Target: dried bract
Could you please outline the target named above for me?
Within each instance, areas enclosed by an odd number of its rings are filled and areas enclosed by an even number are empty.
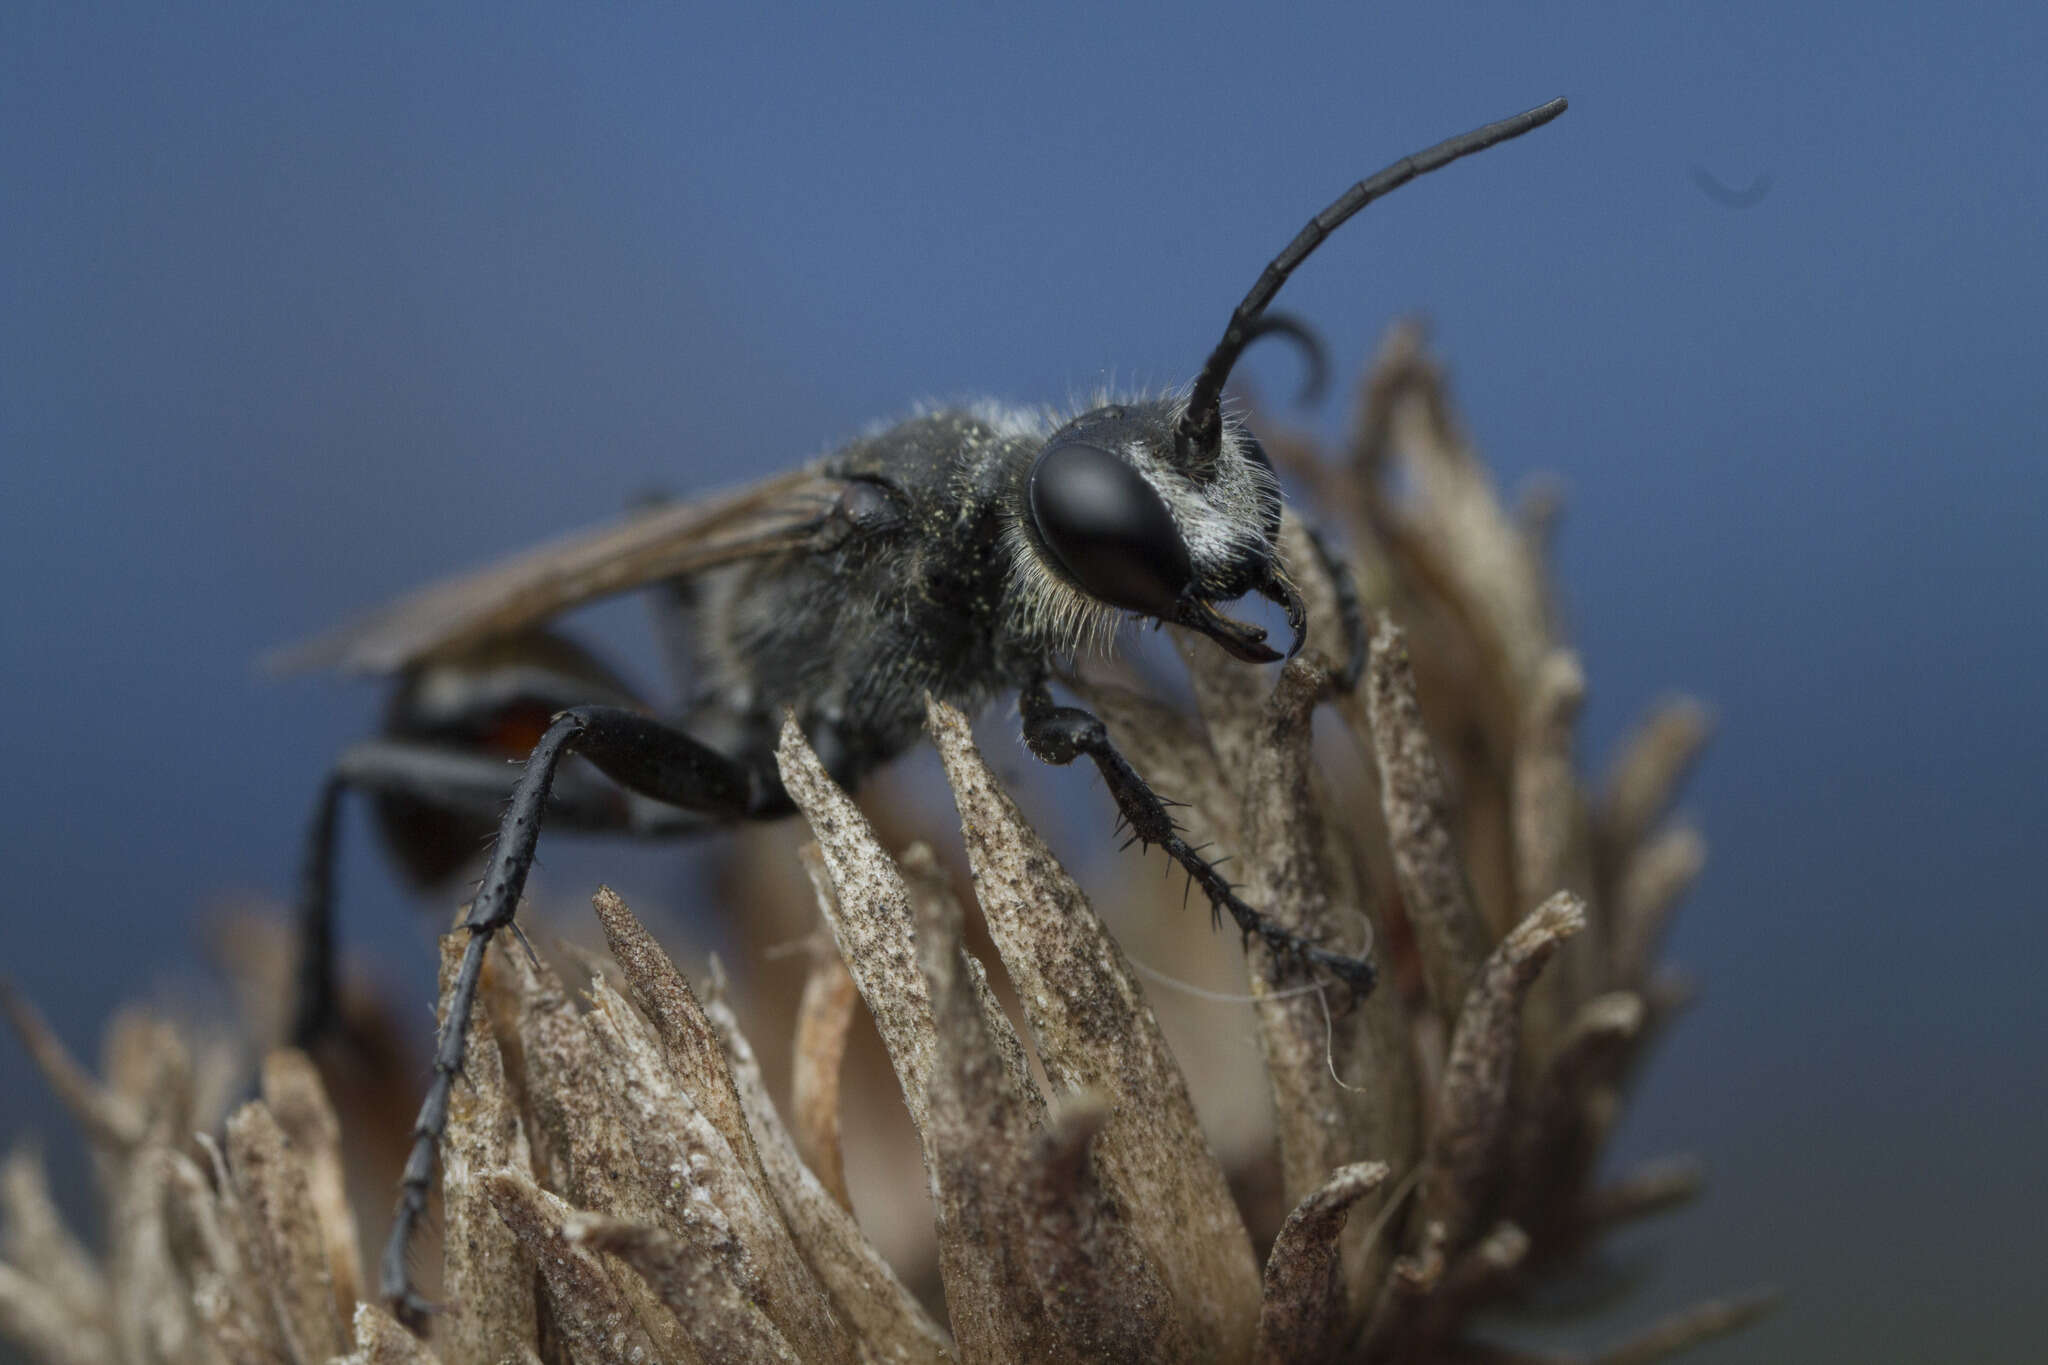
[[[1268,446],[1351,544],[1371,639],[1361,679],[1346,686],[1335,583],[1292,522],[1281,543],[1312,619],[1307,651],[1268,677],[1184,638],[1193,713],[1097,676],[1072,679],[1200,837],[1236,857],[1246,896],[1291,930],[1380,962],[1379,989],[1362,1001],[1251,944],[1242,995],[1207,993],[1199,1007],[1239,1021],[1236,1057],[1196,1036],[1178,1057],[1127,952],[982,758],[962,714],[935,702],[926,720],[952,788],[969,877],[955,885],[927,843],[898,850],[908,818],[864,816],[791,724],[777,758],[814,843],[803,852],[819,923],[800,997],[751,1014],[796,1040],[791,1135],[716,970],[703,997],[615,894],[594,897],[610,958],[571,955],[559,974],[513,939],[490,952],[441,1156],[441,1312],[424,1342],[360,1297],[365,1281],[343,1159],[380,1134],[302,1054],[273,1051],[261,1065],[261,1097],[226,1115],[218,1053],[164,1021],[126,1015],[111,1028],[102,1080],[73,1060],[23,1001],[0,1002],[93,1147],[107,1212],[106,1255],[95,1259],[58,1219],[34,1154],[17,1151],[0,1170],[0,1332],[59,1365],[200,1365],[212,1362],[868,1362],[1554,1360],[1475,1339],[1471,1324],[1579,1259],[1610,1227],[1681,1203],[1700,1187],[1693,1162],[1664,1162],[1596,1184],[1605,1135],[1684,990],[1653,968],[1665,928],[1705,857],[1700,834],[1666,813],[1706,731],[1697,703],[1666,703],[1594,790],[1578,774],[1574,732],[1586,675],[1559,629],[1543,546],[1500,502],[1413,330],[1401,330],[1369,378],[1350,458],[1328,461],[1281,433]],[[935,1224],[926,1264],[892,1270],[854,1213],[926,1192],[865,1187],[851,1151],[877,1087],[849,1081],[865,1028],[871,1018],[916,1133]],[[1767,1298],[1704,1304],[1584,1360],[1646,1362],[1750,1321]],[[1214,1144],[1193,1095],[1237,1106]],[[1134,917],[1158,896],[1128,875],[1112,889]],[[1214,949],[1206,924],[1174,922],[1182,950]],[[1205,1070],[1222,1058],[1261,1074],[1222,1086]],[[1318,742],[1313,719],[1327,701],[1343,720]],[[790,922],[735,905],[735,922]]]

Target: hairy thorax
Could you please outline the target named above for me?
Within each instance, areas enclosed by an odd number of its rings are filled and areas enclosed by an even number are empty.
[[[822,460],[819,470],[846,481],[846,490],[831,515],[837,526],[829,550],[753,561],[703,577],[695,584],[697,687],[691,729],[726,752],[764,744],[790,709],[822,752],[838,749],[840,777],[850,780],[909,746],[920,732],[927,693],[971,711],[1026,680],[1048,654],[1048,642],[1023,627],[1014,601],[1006,492],[1044,437],[1046,423],[1035,416],[989,409],[933,411],[873,434]]]

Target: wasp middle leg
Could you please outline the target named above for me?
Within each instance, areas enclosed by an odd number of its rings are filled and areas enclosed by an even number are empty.
[[[518,770],[502,755],[466,752],[416,741],[385,739],[360,742],[344,750],[322,787],[306,832],[296,903],[298,958],[290,1039],[294,1047],[311,1048],[342,1029],[334,923],[334,864],[344,795],[351,791],[373,798],[389,829],[392,811],[401,812],[416,832],[396,851],[416,881],[437,884],[473,855],[481,832],[494,828],[514,788]],[[585,772],[560,773],[546,805],[550,825],[583,833],[618,834],[647,839],[679,837],[706,823],[700,819],[629,795]]]
[[[290,1039],[305,1048],[340,1030],[333,916],[335,853],[347,793],[365,797],[386,850],[407,881],[423,889],[453,880],[497,827],[523,759],[561,710],[590,702],[645,709],[624,681],[581,646],[547,631],[533,631],[499,639],[461,655],[443,658],[409,672],[388,701],[381,735],[344,749],[323,783],[305,834],[297,893],[298,967]],[[558,774],[546,815],[554,827],[640,838],[678,837],[708,822],[628,793],[579,766]]]
[[[380,1294],[403,1322],[420,1332],[431,1308],[411,1284],[407,1259],[408,1246],[425,1209],[448,1116],[450,1093],[463,1064],[472,1009],[488,944],[498,931],[511,925],[533,860],[540,829],[563,758],[574,752],[632,793],[720,822],[781,814],[789,801],[772,769],[719,754],[676,727],[623,708],[592,705],[569,708],[555,716],[527,759],[505,810],[481,886],[461,926],[470,936],[448,998],[433,1063],[433,1076],[414,1127],[394,1222],[380,1265]]]

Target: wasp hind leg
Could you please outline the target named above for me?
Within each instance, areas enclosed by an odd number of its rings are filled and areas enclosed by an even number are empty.
[[[1336,953],[1291,931],[1244,902],[1219,872],[1182,838],[1163,801],[1114,747],[1101,720],[1086,710],[1056,704],[1042,678],[1023,689],[1019,699],[1026,746],[1045,762],[1063,766],[1084,755],[1094,762],[1137,841],[1158,846],[1183,867],[1209,898],[1215,915],[1228,913],[1247,941],[1256,936],[1279,958],[1327,969],[1344,982],[1356,999],[1372,991],[1377,973],[1369,960]]]
[[[720,822],[778,813],[788,800],[778,781],[760,768],[720,754],[678,729],[633,711],[607,706],[578,706],[558,713],[532,750],[513,787],[479,891],[461,925],[470,934],[456,976],[447,996],[430,1085],[414,1127],[393,1227],[380,1263],[380,1294],[407,1326],[422,1333],[432,1306],[412,1287],[406,1254],[415,1229],[425,1211],[454,1082],[461,1071],[470,1019],[488,944],[497,932],[511,924],[532,863],[542,820],[549,811],[561,761],[573,751],[630,792]]]
[[[340,1020],[337,959],[333,927],[333,863],[338,831],[340,800],[345,783],[338,773],[329,775],[321,787],[307,831],[297,894],[297,930],[298,952],[290,1043],[303,1050],[339,1028]]]

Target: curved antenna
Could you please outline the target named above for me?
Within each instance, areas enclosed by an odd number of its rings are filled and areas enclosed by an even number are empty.
[[[1280,335],[1293,342],[1301,354],[1305,369],[1304,378],[1296,398],[1296,404],[1306,407],[1319,401],[1328,384],[1328,355],[1322,340],[1307,324],[1292,314],[1277,311],[1263,314],[1251,322],[1245,348],[1267,335]]]
[[[1192,453],[1199,459],[1212,458],[1220,446],[1222,427],[1220,405],[1223,384],[1246,347],[1267,329],[1258,325],[1264,311],[1293,271],[1339,227],[1369,203],[1421,175],[1544,125],[1565,111],[1568,101],[1559,97],[1533,109],[1452,138],[1400,160],[1356,184],[1308,222],[1290,244],[1270,262],[1234,312],[1222,338],[1207,359],[1191,390],[1188,406],[1178,425],[1177,440],[1182,456]]]

